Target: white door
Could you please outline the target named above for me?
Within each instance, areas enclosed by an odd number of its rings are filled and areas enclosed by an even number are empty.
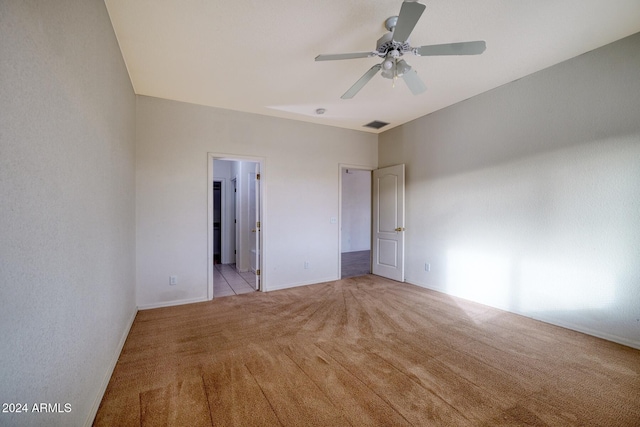
[[[372,273],[398,281],[404,281],[404,234],[405,226],[404,219],[405,179],[405,164],[373,170],[373,222]]]
[[[260,186],[260,164],[256,162],[254,171],[249,173],[249,225],[251,228],[252,235],[249,236],[250,242],[251,269],[256,275],[256,281],[255,286],[256,290],[260,290],[260,230],[261,226],[260,219]]]

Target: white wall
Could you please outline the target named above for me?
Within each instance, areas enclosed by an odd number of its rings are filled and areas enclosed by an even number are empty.
[[[263,219],[262,235],[264,240],[263,267],[263,285],[268,290],[324,281],[338,278],[339,232],[336,224],[330,224],[330,217],[338,217],[339,199],[339,163],[373,167],[377,166],[377,136],[373,134],[140,96],[137,105],[136,195],[137,280],[138,304],[142,307],[207,299],[207,164],[209,152],[264,158],[261,184],[265,189],[263,201],[266,213]],[[169,286],[169,275],[178,275],[178,286]],[[309,261],[310,269],[304,269],[304,261]]]
[[[349,252],[370,250],[371,244],[371,171],[348,168],[343,168],[341,172],[342,174],[342,212],[341,221],[342,233],[341,252]]]
[[[407,171],[406,281],[636,346],[640,347],[640,139],[640,33],[381,134],[379,142],[380,167],[405,162]],[[425,272],[425,262],[431,263],[431,272]]]
[[[104,3],[100,1],[63,0],[54,2],[0,1],[0,390],[0,403],[28,403],[30,412],[34,403],[68,404],[70,413],[26,413],[12,415],[0,412],[0,425],[79,426],[92,421],[136,309],[135,302],[134,177],[135,131],[135,98]]]

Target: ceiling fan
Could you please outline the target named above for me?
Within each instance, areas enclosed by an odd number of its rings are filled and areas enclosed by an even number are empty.
[[[410,46],[408,39],[410,35],[421,16],[426,6],[420,3],[408,0],[403,2],[398,16],[389,17],[385,22],[385,27],[389,32],[383,35],[377,42],[377,47],[376,51],[318,55],[314,61],[342,60],[377,56],[384,59],[382,63],[373,66],[349,89],[340,97],[344,99],[351,99],[381,70],[382,77],[395,80],[399,77],[403,79],[413,94],[417,95],[425,91],[426,87],[415,71],[401,56],[410,53],[419,56],[460,55],[472,55],[481,54],[486,48],[486,41],[475,41],[423,46],[415,48]]]

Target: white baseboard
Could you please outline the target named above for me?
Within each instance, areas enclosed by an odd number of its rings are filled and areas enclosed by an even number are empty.
[[[168,307],[187,304],[210,301],[206,297],[202,298],[203,297],[199,298],[179,300],[143,305],[138,306],[138,310],[146,310],[150,309]]]
[[[489,306],[495,308],[553,325],[568,329],[613,342],[633,348],[640,349],[640,342],[584,327],[579,325],[553,318],[541,316],[533,316],[530,314],[503,307]],[[406,280],[407,283],[420,287],[449,295],[452,297],[466,299],[450,294],[443,289]],[[480,304],[484,304],[476,301],[472,301]]]
[[[92,426],[101,402],[103,398],[114,370],[132,326],[138,311],[137,307],[128,321],[127,325],[121,337],[115,352],[114,353],[108,368],[100,386],[99,392],[92,406],[87,419],[83,426],[88,427]]]
[[[640,342],[639,342],[614,335],[594,330],[570,323],[547,318],[539,316],[530,316],[520,313],[516,313],[526,317],[527,317],[567,329],[582,333],[626,346],[631,348],[640,349]]]

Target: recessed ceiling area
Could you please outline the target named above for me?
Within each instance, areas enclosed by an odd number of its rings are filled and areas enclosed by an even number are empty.
[[[488,46],[483,54],[471,56],[404,57],[426,85],[426,91],[416,96],[402,83],[376,76],[352,99],[344,100],[340,98],[367,70],[380,61],[379,57],[317,62],[313,59],[320,54],[332,54],[375,50],[377,40],[387,32],[384,25],[386,19],[399,13],[402,2],[398,0],[367,0],[307,2],[284,0],[257,2],[222,0],[105,0],[106,5],[136,94],[264,115],[286,118],[375,133],[379,133],[640,31],[640,0],[558,0],[542,2],[538,0],[437,0],[420,0],[426,7],[409,40],[412,46],[484,40]],[[373,120],[390,123],[381,129],[362,127]],[[324,114],[316,113],[320,107],[326,110]]]

